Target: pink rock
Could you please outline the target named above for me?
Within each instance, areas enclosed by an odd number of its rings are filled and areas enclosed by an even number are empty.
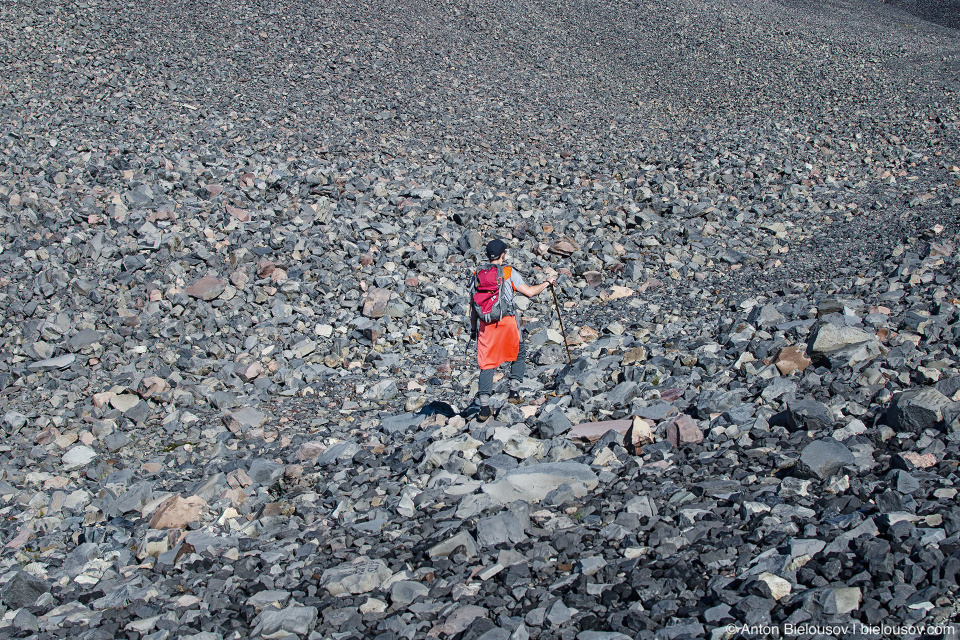
[[[389,290],[377,288],[373,288],[367,294],[362,311],[362,315],[369,318],[380,318],[385,315],[391,294]]]
[[[801,346],[790,346],[782,349],[776,357],[775,365],[782,375],[788,375],[797,371],[802,371],[811,365],[811,359],[805,352],[805,348]]]
[[[245,210],[228,205],[227,204],[226,210],[229,215],[241,222],[249,222],[251,219],[250,213]]]
[[[186,288],[185,293],[194,298],[198,298],[208,302],[215,299],[224,292],[226,285],[224,281],[214,277],[206,276]]]
[[[246,382],[250,382],[262,376],[265,372],[263,367],[258,361],[241,368],[238,373],[239,377]]]
[[[693,419],[684,414],[670,420],[663,425],[665,431],[666,439],[677,448],[682,444],[694,444],[703,441],[703,434],[698,425]]]
[[[615,420],[585,423],[578,424],[568,432],[568,437],[572,439],[584,439],[590,442],[595,442],[608,432],[612,430],[631,438],[632,444],[637,445],[652,442],[653,438],[649,423],[639,417],[634,419]]]
[[[598,287],[602,285],[603,281],[603,276],[601,272],[597,271],[588,271],[583,274],[583,276],[589,286],[594,287]]]
[[[106,392],[98,393],[93,395],[92,399],[95,407],[97,408],[101,408],[105,407],[116,394],[112,392],[108,391]]]
[[[923,454],[911,451],[899,454],[905,459],[914,465],[919,468],[928,468],[936,465],[938,461],[934,455],[929,453]]]
[[[262,260],[258,263],[257,270],[257,275],[261,278],[266,278],[270,277],[277,265],[271,261],[267,260]]]
[[[144,378],[141,382],[139,392],[142,398],[148,398],[154,395],[165,392],[170,390],[170,386],[164,379],[154,376]]]
[[[186,527],[189,523],[198,521],[208,504],[201,497],[193,496],[185,499],[176,494],[161,503],[149,522],[150,529],[178,529]]]
[[[5,544],[6,548],[13,549],[19,549],[33,537],[33,522],[27,522],[21,529],[17,536]]]
[[[237,489],[248,486],[252,483],[252,480],[246,472],[242,469],[236,469],[228,474],[226,479],[229,486],[235,489]]]
[[[567,257],[579,249],[574,243],[565,240],[561,240],[554,243],[549,247],[548,252],[552,254]]]
[[[249,281],[249,277],[245,271],[239,269],[230,274],[230,281],[236,288],[244,290]]]

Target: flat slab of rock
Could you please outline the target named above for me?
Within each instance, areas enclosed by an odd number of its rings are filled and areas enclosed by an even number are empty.
[[[225,425],[234,433],[241,433],[248,430],[262,427],[266,422],[268,418],[266,414],[258,410],[251,407],[244,407],[239,409],[225,413],[222,418]]]
[[[558,462],[554,463],[543,463],[519,468],[509,471],[498,481],[484,485],[482,491],[503,504],[508,504],[515,501],[539,502],[545,498],[547,494],[565,484],[570,485],[576,497],[582,497],[595,488],[599,483],[597,476],[588,465],[572,462]]]
[[[76,360],[76,356],[73,354],[66,354],[61,356],[38,361],[30,364],[28,368],[32,370],[44,370],[65,369],[72,365]]]
[[[358,561],[345,563],[333,568],[325,570],[321,577],[320,584],[328,590],[331,595],[367,593],[377,588],[394,574],[382,560],[362,559]]]
[[[188,296],[206,301],[210,301],[215,299],[221,295],[226,289],[226,282],[217,278],[206,276],[201,278],[186,288],[185,292]]]
[[[178,529],[185,528],[189,523],[198,521],[208,505],[205,500],[196,496],[185,498],[178,495],[167,498],[155,511],[149,523],[150,529]]]
[[[65,470],[71,470],[85,466],[95,459],[98,455],[96,451],[88,446],[84,445],[79,445],[72,448],[63,455],[62,460]]]
[[[810,443],[802,451],[800,457],[800,468],[806,473],[821,480],[830,477],[843,467],[855,465],[856,461],[854,454],[843,444],[832,438],[824,438]]]

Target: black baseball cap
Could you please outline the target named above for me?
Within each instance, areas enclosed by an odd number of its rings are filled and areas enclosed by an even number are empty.
[[[508,248],[508,245],[503,241],[499,239],[494,239],[487,244],[485,250],[487,257],[492,260],[497,258],[504,254]]]

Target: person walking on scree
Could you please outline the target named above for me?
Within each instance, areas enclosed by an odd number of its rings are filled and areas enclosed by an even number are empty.
[[[477,340],[478,364],[480,369],[478,398],[480,405],[478,420],[484,423],[491,415],[489,404],[495,370],[505,362],[511,362],[509,378],[510,386],[508,401],[516,405],[523,401],[518,391],[526,370],[526,346],[522,338],[513,302],[515,292],[533,298],[555,283],[556,279],[552,277],[537,285],[528,285],[517,271],[504,264],[507,248],[506,243],[498,238],[487,243],[485,251],[490,264],[474,272],[470,283],[471,301],[471,340]],[[503,308],[501,317],[489,322],[481,318],[474,303],[478,289],[483,290],[482,280],[488,283],[491,277],[497,277],[495,298],[500,297],[499,303]],[[497,272],[485,278],[484,273],[491,274],[491,269]]]

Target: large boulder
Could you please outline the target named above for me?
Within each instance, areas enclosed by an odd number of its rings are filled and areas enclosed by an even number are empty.
[[[895,395],[886,414],[886,421],[888,425],[899,431],[919,433],[926,429],[938,427],[943,420],[943,409],[951,403],[950,399],[932,387],[913,389]]]

